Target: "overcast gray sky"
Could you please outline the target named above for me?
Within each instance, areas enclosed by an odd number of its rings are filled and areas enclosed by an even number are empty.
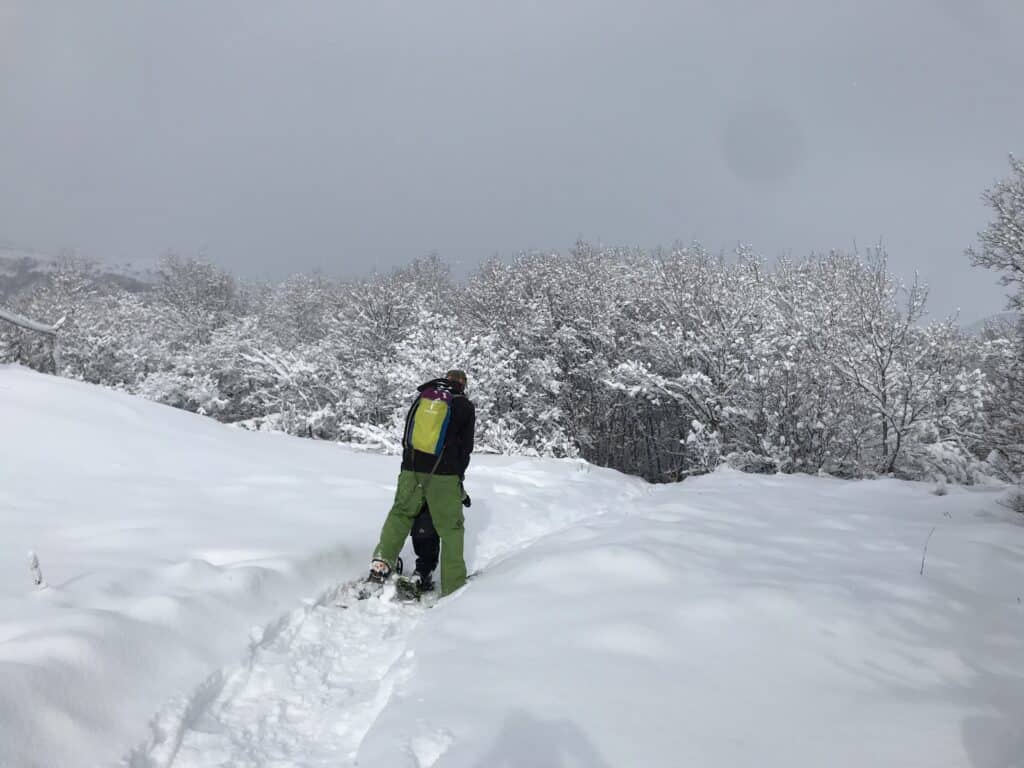
[[[1023,0],[503,0],[294,0],[0,0],[0,241],[47,250],[66,248],[114,261],[150,259],[168,250],[197,254],[249,275],[275,276],[319,267],[334,275],[366,274],[435,250],[463,269],[490,255],[537,248],[564,250],[580,237],[609,244],[650,246],[697,239],[715,250],[746,241],[767,256],[885,242],[898,272],[918,270],[932,284],[933,314],[961,310],[966,321],[1003,306],[995,275],[970,268],[962,253],[988,218],[979,193],[1008,170],[1007,154],[1024,154]]]

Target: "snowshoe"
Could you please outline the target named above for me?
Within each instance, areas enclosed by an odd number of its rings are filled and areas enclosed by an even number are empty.
[[[401,556],[396,560],[396,565],[393,570],[387,561],[377,558],[372,559],[368,576],[358,587],[356,594],[357,600],[364,600],[381,594],[385,585],[390,581],[400,580],[404,565]]]
[[[370,598],[381,594],[384,588],[384,584],[373,581],[368,580],[356,585],[355,596],[357,600],[366,600]]]
[[[419,601],[421,594],[418,581],[413,577],[408,577],[400,576],[395,579],[396,598],[403,602]]]
[[[415,571],[410,577],[399,577],[396,581],[397,594],[399,598],[406,601],[413,600],[419,600],[425,593],[432,592],[435,588],[435,583],[430,573],[423,573],[419,571]]]

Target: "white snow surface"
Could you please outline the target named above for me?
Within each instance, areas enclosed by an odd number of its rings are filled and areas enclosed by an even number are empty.
[[[385,766],[389,768],[546,766],[1024,766],[1024,520],[996,504],[1000,490],[950,487],[939,497],[928,484],[718,473],[673,486],[655,486],[577,461],[477,456],[467,478],[467,560],[479,572],[460,593],[422,605],[402,605],[390,598],[352,601],[341,584],[363,574],[393,492],[398,460],[318,442],[244,431],[108,390],[0,365],[0,766]],[[36,552],[45,586],[34,586],[29,551]],[[919,573],[923,546],[931,533],[923,576]]]

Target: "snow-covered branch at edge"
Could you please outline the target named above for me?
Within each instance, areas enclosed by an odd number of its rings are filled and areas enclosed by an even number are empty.
[[[11,323],[26,330],[42,333],[51,336],[55,337],[61,325],[61,321],[53,325],[46,325],[24,317],[4,309],[0,307],[0,319]]]

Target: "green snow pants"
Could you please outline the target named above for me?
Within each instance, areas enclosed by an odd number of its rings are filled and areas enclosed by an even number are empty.
[[[441,542],[440,565],[441,595],[448,595],[465,584],[467,573],[464,557],[464,521],[461,490],[459,478],[453,475],[435,475],[402,470],[399,476],[394,502],[382,528],[379,542],[373,557],[384,560],[393,567],[425,498],[428,505],[433,523]]]

